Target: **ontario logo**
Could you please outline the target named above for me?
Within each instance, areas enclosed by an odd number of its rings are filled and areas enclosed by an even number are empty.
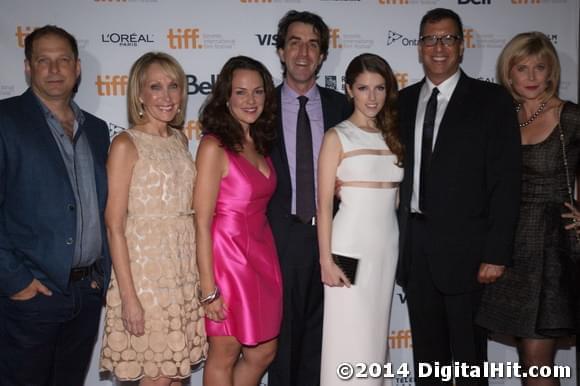
[[[141,44],[148,43],[155,43],[153,34],[127,33],[123,33],[113,32],[111,33],[107,33],[101,34],[101,42],[107,44],[111,44],[120,46],[125,47],[136,47]]]
[[[387,46],[390,46],[398,42],[402,45],[406,47],[408,46],[415,47],[418,45],[419,41],[417,38],[410,38],[396,31],[390,30],[388,30],[387,35]]]
[[[123,127],[114,123],[110,122],[108,124],[109,134],[110,138],[112,138],[119,133],[125,130],[125,127]]]
[[[388,47],[403,37],[403,35],[391,30],[388,31],[387,42]]]

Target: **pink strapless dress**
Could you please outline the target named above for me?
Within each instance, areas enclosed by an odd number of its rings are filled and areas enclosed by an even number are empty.
[[[241,155],[226,150],[229,163],[227,176],[221,180],[212,227],[214,270],[215,280],[221,291],[223,299],[227,306],[226,320],[218,324],[206,318],[206,330],[208,336],[235,336],[243,345],[254,345],[272,339],[279,334],[282,312],[282,282],[277,254],[272,233],[266,215],[266,207],[276,187],[276,176],[270,158],[266,158],[269,169],[268,178]]]

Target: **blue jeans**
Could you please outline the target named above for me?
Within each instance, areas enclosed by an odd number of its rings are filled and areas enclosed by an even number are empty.
[[[90,288],[91,279],[88,277],[70,284],[70,293],[66,295],[54,292],[52,296],[38,294],[30,300],[22,301],[12,300],[6,297],[0,297],[0,386],[82,386],[89,366],[92,352],[97,336],[102,306],[102,289]]]

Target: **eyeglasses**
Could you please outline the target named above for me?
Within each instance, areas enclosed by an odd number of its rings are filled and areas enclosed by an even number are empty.
[[[432,35],[422,36],[418,39],[422,42],[421,43],[428,47],[436,46],[440,42],[445,46],[449,47],[454,45],[457,41],[461,40],[461,37],[454,35],[450,35],[438,36]]]

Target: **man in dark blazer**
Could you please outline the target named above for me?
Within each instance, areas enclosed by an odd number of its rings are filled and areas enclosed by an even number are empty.
[[[464,50],[462,24],[458,15],[451,10],[438,8],[430,11],[422,18],[420,29],[419,54],[426,76],[422,81],[401,91],[399,99],[401,136],[405,145],[405,176],[400,193],[400,256],[397,278],[406,293],[412,332],[416,382],[420,385],[450,384],[434,377],[419,379],[418,362],[447,365],[454,361],[477,364],[487,359],[486,332],[474,325],[473,319],[478,306],[483,284],[495,281],[503,272],[510,259],[513,237],[518,215],[520,184],[520,140],[516,117],[510,96],[500,86],[470,78],[459,69]],[[485,379],[457,378],[456,385],[486,385]]]
[[[318,155],[324,132],[349,116],[352,110],[344,94],[318,86],[316,82],[316,75],[327,56],[329,44],[329,29],[319,16],[308,12],[289,11],[279,22],[278,29],[277,51],[284,70],[284,83],[277,88],[279,105],[277,142],[271,155],[278,179],[277,187],[268,208],[268,216],[277,245],[284,285],[284,310],[277,354],[268,371],[268,382],[270,386],[314,386],[319,384],[322,336],[323,292],[320,271],[316,225],[315,179]],[[300,133],[304,131],[304,126],[308,127],[306,143]]]
[[[33,31],[25,40],[25,71],[31,87],[22,95],[0,101],[0,386],[28,385],[83,385],[97,334],[101,310],[110,270],[103,216],[107,189],[105,165],[109,143],[108,129],[105,122],[80,109],[72,100],[80,73],[77,44],[73,36],[57,26],[46,26]]]

